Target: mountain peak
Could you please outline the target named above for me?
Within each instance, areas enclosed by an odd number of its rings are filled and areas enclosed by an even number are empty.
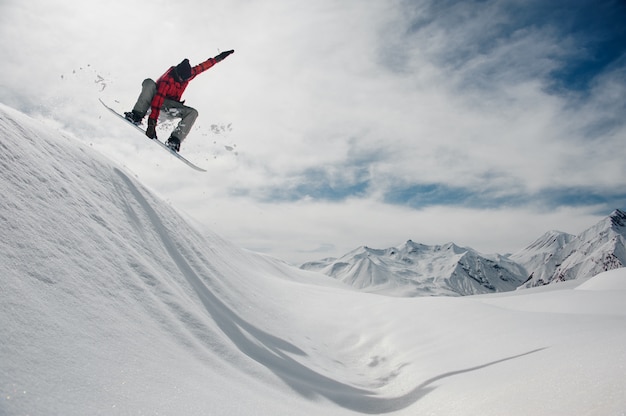
[[[526,268],[529,278],[524,286],[528,287],[548,284],[555,281],[561,281],[594,276],[599,273],[621,267],[626,264],[626,213],[618,209],[597,223],[576,236],[564,234],[559,239],[557,233],[548,233],[525,249],[510,257]]]
[[[608,216],[601,220],[593,226],[586,230],[578,236],[581,240],[587,241],[595,239],[599,236],[615,236],[616,234],[626,238],[626,213],[618,209],[616,209]]]
[[[424,296],[441,295],[454,296],[512,290],[522,283],[524,271],[521,267],[506,258],[499,256],[484,256],[469,248],[461,248],[453,243],[431,246],[409,240],[402,245],[385,249],[375,249],[365,246],[356,249],[336,260],[309,262],[300,267],[304,269],[319,271],[361,290],[396,296]]]
[[[613,227],[618,228],[626,227],[626,213],[618,209],[614,210],[609,216],[609,218]]]

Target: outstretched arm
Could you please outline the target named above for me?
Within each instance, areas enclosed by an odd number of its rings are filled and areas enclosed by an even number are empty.
[[[222,52],[214,57],[210,58],[203,62],[193,67],[192,68],[192,78],[207,70],[217,63],[220,62],[228,56],[235,52],[234,50],[230,50]]]

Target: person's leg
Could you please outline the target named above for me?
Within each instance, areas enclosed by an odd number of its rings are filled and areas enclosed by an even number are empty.
[[[172,132],[170,137],[176,137],[182,143],[190,132],[198,116],[198,112],[194,109],[176,101],[166,99],[163,105],[162,109],[172,116],[181,118],[180,122]]]
[[[146,114],[150,107],[157,90],[156,83],[151,79],[145,79],[142,84],[142,88],[141,92],[133,109],[133,113],[135,113],[143,118]]]

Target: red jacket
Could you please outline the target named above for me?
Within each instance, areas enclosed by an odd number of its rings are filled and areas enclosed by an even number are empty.
[[[149,119],[157,120],[162,106],[165,99],[168,99],[176,101],[181,101],[182,94],[191,80],[201,73],[207,70],[218,62],[213,58],[210,58],[205,61],[191,68],[191,77],[183,82],[177,82],[173,77],[172,72],[175,67],[173,66],[157,80],[157,91],[151,103],[151,111]]]

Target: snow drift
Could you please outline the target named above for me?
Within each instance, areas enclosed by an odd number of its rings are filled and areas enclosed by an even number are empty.
[[[456,415],[619,415],[626,411],[626,309],[623,268],[606,277],[601,274],[575,290],[573,282],[515,292],[459,298],[393,298],[358,292],[326,276],[290,267],[282,262],[237,248],[209,231],[199,229],[120,168],[79,141],[69,138],[14,110],[0,104],[0,162],[2,198],[0,202],[0,415],[124,415],[128,414],[195,415],[345,415],[391,413],[401,415],[429,414]]]

